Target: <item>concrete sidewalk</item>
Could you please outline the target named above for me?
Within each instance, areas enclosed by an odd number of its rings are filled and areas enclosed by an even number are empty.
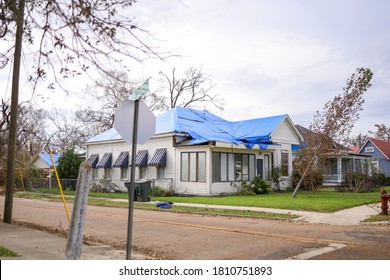
[[[214,209],[240,210],[245,211],[256,211],[260,212],[298,215],[300,217],[295,219],[297,221],[304,221],[310,223],[318,223],[334,225],[356,225],[360,223],[364,220],[374,215],[378,215],[380,212],[380,204],[376,204],[364,205],[351,208],[332,213],[321,213],[315,212],[301,211],[282,209],[265,208],[257,207],[245,207],[214,205],[199,204],[179,203],[174,203],[174,205],[192,207]]]
[[[63,237],[45,232],[16,225],[7,224],[0,222],[0,245],[20,254],[20,257],[12,257],[10,258],[0,257],[3,260],[9,259],[34,260],[65,260],[65,251],[67,240]],[[321,213],[289,210],[252,207],[241,207],[227,206],[207,205],[180,203],[174,203],[178,206],[201,207],[212,209],[227,209],[256,211],[272,213],[292,214],[300,216],[294,220],[312,223],[318,223],[334,225],[358,225],[363,220],[373,215],[377,215],[380,210],[378,204],[372,205],[364,205],[332,213]],[[126,252],[112,249],[108,246],[93,246],[83,245],[81,259],[88,260],[126,260]],[[147,259],[145,256],[132,252],[132,259]]]

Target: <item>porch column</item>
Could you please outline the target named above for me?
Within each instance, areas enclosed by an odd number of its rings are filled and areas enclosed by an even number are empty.
[[[337,167],[338,179],[338,183],[341,183],[342,181],[342,160],[343,159],[339,158],[337,160]]]

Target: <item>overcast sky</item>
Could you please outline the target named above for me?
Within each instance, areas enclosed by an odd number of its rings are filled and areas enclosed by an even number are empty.
[[[284,114],[289,114],[294,123],[309,126],[316,111],[321,110],[326,102],[341,93],[346,81],[358,67],[370,67],[374,74],[371,87],[365,96],[366,102],[359,121],[355,126],[354,133],[365,133],[369,130],[374,130],[374,123],[384,123],[390,126],[390,0],[373,0],[369,1],[353,0],[242,0],[238,1],[226,0],[140,0],[133,6],[131,15],[139,26],[153,33],[161,50],[171,50],[182,57],[174,57],[163,62],[155,60],[149,60],[140,65],[133,62],[128,64],[135,78],[152,77],[151,88],[159,77],[158,71],[162,70],[167,72],[174,67],[180,72],[191,66],[197,67],[216,84],[212,91],[225,99],[225,110],[218,115],[230,120],[240,120]],[[67,97],[67,103],[71,103],[71,97]],[[51,106],[55,106],[54,102],[48,102]]]

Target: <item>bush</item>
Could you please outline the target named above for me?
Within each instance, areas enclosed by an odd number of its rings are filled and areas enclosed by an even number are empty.
[[[336,187],[337,192],[338,191],[359,192],[368,192],[373,191],[373,190],[376,186],[375,182],[375,178],[364,173],[360,172],[352,172],[347,174],[344,177],[344,183],[340,186]]]
[[[159,186],[155,186],[154,188],[150,189],[149,194],[150,196],[153,196],[154,193],[154,197],[165,197],[172,196],[175,194],[171,191],[166,189],[164,189]]]
[[[271,185],[266,181],[256,176],[249,182],[243,181],[241,184],[240,188],[239,193],[243,195],[260,194],[265,194],[269,193],[271,189]]]
[[[321,170],[317,169],[318,170],[313,170],[308,174],[306,176],[302,182],[301,187],[302,190],[316,191],[322,186],[323,178],[323,174]],[[291,177],[293,186],[297,185],[301,178],[301,176],[297,170],[293,170]]]
[[[253,191],[257,194],[265,194],[269,193],[271,189],[271,185],[266,181],[265,180],[260,178],[257,176],[252,179],[251,184]]]

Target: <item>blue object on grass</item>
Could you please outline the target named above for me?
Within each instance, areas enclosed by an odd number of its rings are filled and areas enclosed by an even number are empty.
[[[172,208],[173,202],[161,202],[157,201],[155,205],[156,205],[156,207],[167,209],[168,208]]]

